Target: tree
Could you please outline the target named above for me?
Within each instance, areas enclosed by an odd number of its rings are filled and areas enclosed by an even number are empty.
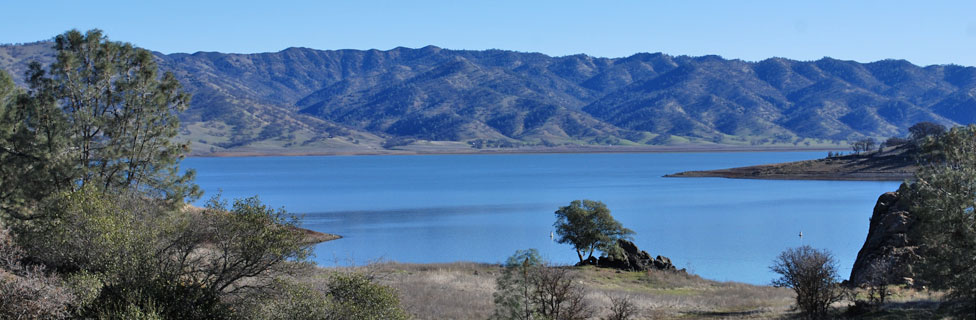
[[[919,160],[920,166],[915,176],[916,182],[911,185],[909,196],[912,201],[909,211],[916,217],[915,236],[920,246],[919,274],[921,279],[935,289],[949,289],[949,298],[957,302],[959,313],[970,319],[976,312],[976,249],[976,212],[976,126],[971,125],[967,127],[956,127],[935,139],[928,139],[922,146],[922,156]]]
[[[142,318],[207,319],[240,318],[236,302],[271,288],[274,277],[293,275],[304,265],[310,249],[296,217],[261,204],[256,197],[236,201],[231,209],[215,197],[204,210],[185,208],[184,201],[199,196],[199,190],[192,182],[193,172],[180,173],[178,163],[187,150],[186,145],[174,142],[179,126],[177,113],[185,108],[188,98],[172,74],[159,75],[151,53],[126,43],[111,42],[96,29],[83,34],[74,30],[55,37],[56,61],[46,69],[33,62],[27,73],[28,92],[16,90],[7,74],[0,72],[0,226],[10,227],[26,262],[45,267],[46,272],[63,275],[79,299],[70,304],[71,313],[82,318]],[[44,294],[37,291],[17,295]]]
[[[876,143],[873,138],[865,138],[867,139],[862,139],[854,142],[850,145],[855,153],[858,154],[861,152],[865,152],[869,151],[873,149]]]
[[[947,131],[946,127],[942,125],[930,122],[920,122],[915,124],[909,128],[909,136],[912,141],[919,142],[928,137],[933,137],[941,135]]]
[[[635,303],[631,297],[624,295],[609,295],[606,297],[610,300],[609,315],[603,318],[605,320],[629,320],[638,317],[641,313],[640,307]]]
[[[909,140],[903,138],[897,137],[889,137],[883,144],[883,146],[887,147],[891,147],[903,145],[909,142]]]
[[[591,315],[591,311],[585,301],[583,288],[575,282],[576,277],[569,268],[551,266],[540,257],[536,249],[518,251],[506,261],[505,268],[496,280],[497,291],[493,294],[496,308],[493,319],[518,319],[522,320],[541,319],[586,319]]]
[[[55,37],[56,60],[47,70],[36,62],[30,64],[26,77],[30,90],[25,94],[18,95],[14,108],[7,108],[3,115],[4,131],[0,159],[4,169],[0,178],[0,208],[15,218],[29,219],[37,200],[48,195],[65,190],[76,190],[91,183],[103,190],[137,189],[145,194],[167,200],[174,205],[181,204],[184,199],[199,196],[199,191],[192,183],[193,171],[179,173],[178,163],[188,149],[187,144],[174,142],[179,126],[178,113],[186,108],[189,98],[171,72],[159,76],[152,52],[125,43],[109,41],[98,29],[83,34],[75,29]]]
[[[584,255],[591,259],[594,251],[599,250],[605,253],[612,253],[616,251],[617,239],[629,239],[630,235],[634,233],[632,230],[625,228],[611,216],[610,211],[603,202],[587,200],[575,200],[568,206],[560,207],[555,213],[557,219],[553,226],[556,228],[557,242],[572,244],[577,253],[580,262],[584,262]]]
[[[796,248],[790,248],[781,253],[769,269],[781,277],[772,281],[775,286],[792,288],[795,293],[797,306],[808,318],[817,319],[826,317],[831,304],[840,300],[841,294],[837,284],[837,262],[829,252],[815,249],[807,245]]]

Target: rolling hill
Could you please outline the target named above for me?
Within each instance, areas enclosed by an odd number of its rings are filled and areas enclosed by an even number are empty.
[[[156,54],[160,67],[177,75],[194,100],[183,116],[183,138],[193,141],[195,153],[317,153],[376,152],[438,145],[451,150],[524,146],[623,145],[631,147],[649,145],[702,144],[767,146],[846,146],[845,141],[867,137],[904,136],[908,127],[919,121],[931,121],[949,126],[976,123],[976,68],[951,65],[917,66],[901,59],[862,63],[825,58],[813,62],[774,58],[756,62],[724,59],[718,56],[693,57],[643,53],[616,59],[577,55],[559,57],[502,50],[466,51],[428,46],[420,49],[398,48],[387,50],[318,50],[292,47],[275,53],[233,54],[211,52]],[[0,46],[0,68],[21,79],[28,61],[50,62],[54,57],[49,42]]]

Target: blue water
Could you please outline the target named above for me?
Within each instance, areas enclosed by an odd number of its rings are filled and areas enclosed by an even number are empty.
[[[865,238],[873,205],[881,193],[897,189],[897,182],[787,181],[744,180],[716,178],[661,178],[665,174],[689,170],[711,169],[819,158],[824,152],[763,152],[747,153],[546,154],[200,158],[186,159],[182,166],[197,169],[197,183],[210,195],[221,189],[225,199],[258,194],[264,203],[303,215],[304,228],[341,235],[345,238],[316,246],[314,260],[322,266],[358,264],[379,260],[422,263],[460,261],[501,262],[518,249],[536,248],[552,262],[570,264],[579,260],[570,246],[550,241],[555,210],[575,199],[602,200],[624,226],[636,231],[634,243],[651,254],[669,256],[676,265],[710,279],[766,284],[774,277],[767,265],[785,248],[806,244],[830,250],[838,260],[842,277],[846,277]]]

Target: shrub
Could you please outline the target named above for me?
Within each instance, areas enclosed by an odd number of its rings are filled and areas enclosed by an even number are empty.
[[[231,315],[231,299],[270,287],[270,280],[276,275],[289,274],[304,266],[301,262],[308,256],[309,247],[304,241],[304,234],[295,228],[298,219],[282,211],[268,208],[255,198],[238,200],[230,210],[216,197],[209,208],[200,212],[170,211],[152,201],[133,195],[108,194],[87,186],[78,191],[61,193],[45,201],[43,218],[17,222],[18,240],[33,260],[55,268],[86,284],[77,288],[88,296],[95,296],[92,303],[78,306],[82,315],[94,317],[128,313],[137,307],[149,314],[157,314],[168,318],[195,319],[227,318]]]
[[[0,223],[0,319],[61,319],[69,316],[69,306],[75,302],[75,296],[60,284],[60,280],[56,276],[45,274],[44,269],[36,266],[23,266],[20,261],[22,252],[15,244],[8,230]]]
[[[608,320],[626,320],[633,319],[640,315],[641,310],[633,300],[631,297],[620,295],[611,295],[607,297],[610,299],[609,315],[603,319]]]
[[[329,284],[328,296],[334,305],[331,311],[335,313],[335,319],[387,319],[392,320],[409,318],[401,308],[399,299],[396,295],[395,291],[391,288],[373,283],[371,279],[362,274],[354,273],[334,273],[330,279]]]
[[[508,258],[501,276],[496,280],[497,290],[494,297],[496,307],[493,319],[584,319],[589,317],[592,313],[584,298],[585,294],[583,288],[575,282],[576,276],[567,268],[550,266],[540,258],[537,249],[518,250],[514,255]]]
[[[836,261],[829,252],[815,249],[809,246],[803,246],[796,248],[790,248],[780,254],[776,259],[770,269],[781,277],[774,280],[772,285],[791,288],[795,292],[797,306],[805,316],[816,319],[823,318],[827,316],[831,304],[840,300],[841,294],[837,282],[838,275]]]

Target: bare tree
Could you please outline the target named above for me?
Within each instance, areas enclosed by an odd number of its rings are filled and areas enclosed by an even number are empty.
[[[856,141],[851,144],[852,149],[856,154],[860,154],[862,152],[866,152],[872,150],[876,144],[875,140],[872,138],[867,138]]]
[[[608,295],[611,304],[609,308],[610,314],[603,320],[626,320],[633,319],[640,315],[640,309],[631,297],[623,295]]]
[[[883,306],[887,298],[891,293],[889,286],[896,271],[897,258],[889,254],[873,262],[869,268],[870,272],[868,279],[868,294],[869,302],[873,305],[879,307]]]
[[[493,319],[520,319],[524,320],[539,319],[572,320],[589,318],[593,313],[584,298],[585,294],[583,287],[576,282],[577,277],[571,268],[551,266],[542,260],[535,249],[517,251],[506,263],[505,269],[497,280],[497,290],[494,295],[496,308]]]
[[[780,274],[780,278],[774,280],[772,285],[791,288],[796,294],[796,300],[797,306],[806,317],[813,319],[826,318],[831,304],[840,300],[841,292],[838,288],[837,262],[830,253],[824,250],[818,250],[806,245],[796,248],[790,248],[783,252],[774,260],[774,264],[770,267],[771,271]]]

